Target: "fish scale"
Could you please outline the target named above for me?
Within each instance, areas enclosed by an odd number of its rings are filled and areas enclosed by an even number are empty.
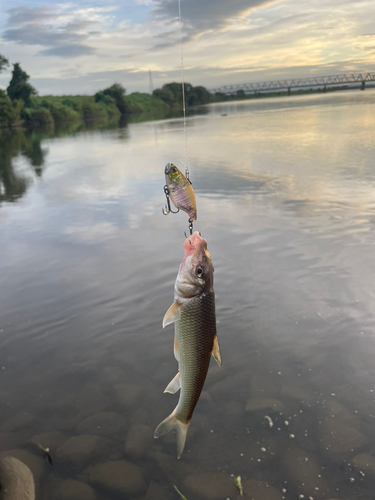
[[[184,423],[189,423],[203,387],[210,361],[216,329],[215,308],[215,299],[214,292],[210,292],[202,295],[189,301],[186,305],[182,307],[180,320],[175,323],[175,337],[178,345],[179,357],[180,355],[179,367],[181,382],[181,393],[179,402],[175,410],[175,416]]]

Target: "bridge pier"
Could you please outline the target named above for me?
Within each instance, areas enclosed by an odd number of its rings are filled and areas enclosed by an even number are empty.
[[[327,89],[326,90],[326,85],[324,85],[324,87],[323,92],[326,93]]]
[[[365,80],[362,80],[361,86],[361,90],[364,91],[365,89]]]
[[[288,87],[288,95],[291,95],[291,89],[292,88]]]

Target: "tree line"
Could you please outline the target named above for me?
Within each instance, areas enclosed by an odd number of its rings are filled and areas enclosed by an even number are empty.
[[[0,89],[0,127],[8,127],[23,123],[30,125],[48,124],[65,121],[119,118],[123,115],[144,112],[167,112],[172,109],[180,109],[182,105],[182,84],[174,82],[166,84],[161,88],[155,89],[152,94],[136,92],[126,96],[126,90],[121,84],[116,83],[92,96],[39,96],[37,91],[29,82],[30,77],[21,67],[19,63],[14,63],[10,82],[5,92]],[[185,82],[184,87],[186,107],[202,105],[224,99],[213,95],[203,86],[194,86]],[[0,54],[0,72],[10,65],[6,57]]]

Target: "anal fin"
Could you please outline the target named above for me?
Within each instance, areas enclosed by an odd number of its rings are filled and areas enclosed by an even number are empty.
[[[176,375],[168,385],[164,391],[164,393],[168,393],[175,394],[181,387],[180,373],[178,372]]]
[[[219,366],[221,366],[222,362],[220,349],[217,333],[214,338],[212,353],[212,355]]]

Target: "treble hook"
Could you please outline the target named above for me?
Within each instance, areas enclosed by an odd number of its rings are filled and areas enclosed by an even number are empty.
[[[190,217],[188,221],[189,222],[189,226],[187,227],[189,227],[190,235],[194,234],[193,233],[193,221]]]
[[[189,221],[189,225],[188,228],[189,226],[190,237],[193,233],[193,223],[192,219],[189,218],[188,223]],[[184,232],[185,238],[188,238],[187,234],[185,233],[187,232]],[[199,235],[201,236],[201,234],[199,231]]]
[[[162,213],[165,215],[169,215],[167,214],[172,213],[177,214],[179,211],[179,207],[176,212],[171,209],[169,194],[169,190],[167,185],[165,185],[164,188],[164,192],[166,196],[167,204],[164,209],[162,207]]]

